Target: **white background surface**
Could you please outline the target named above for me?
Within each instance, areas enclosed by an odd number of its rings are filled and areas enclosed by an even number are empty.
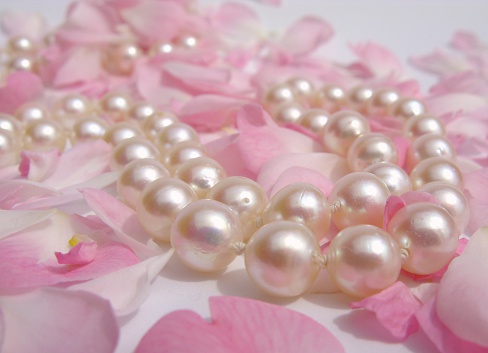
[[[425,54],[445,45],[455,30],[461,29],[474,31],[488,42],[488,1],[458,1],[446,0],[440,1],[418,0],[405,1],[317,0],[285,0],[281,9],[260,5],[252,1],[240,1],[256,8],[269,28],[279,29],[305,14],[319,15],[329,21],[336,31],[336,37],[324,52],[333,58],[342,59],[352,59],[344,43],[351,42],[355,43],[370,40],[388,47],[406,63],[408,57]],[[339,294],[309,294],[297,300],[275,300],[266,297],[255,288],[247,278],[241,258],[234,262],[227,272],[214,275],[203,275],[184,268],[174,257],[154,283],[149,297],[136,314],[122,321],[122,335],[116,353],[132,352],[140,338],[161,316],[175,309],[191,309],[205,317],[209,316],[208,297],[212,295],[225,295],[242,296],[275,302],[306,314],[323,324],[338,337],[348,352],[415,352],[419,353],[436,352],[434,348],[422,334],[416,334],[402,344],[392,342],[387,336],[376,333],[369,320],[372,314],[348,309],[348,298]],[[51,25],[60,23],[69,0],[18,0],[14,1],[0,0],[0,9],[8,8],[25,11],[38,11],[44,14]],[[421,81],[424,92],[434,80],[410,68],[407,73]],[[223,1],[200,1],[201,5],[217,4]]]

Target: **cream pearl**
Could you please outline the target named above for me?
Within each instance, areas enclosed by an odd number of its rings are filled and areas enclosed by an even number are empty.
[[[209,190],[217,183],[226,177],[226,173],[222,166],[219,163],[212,159],[207,157],[199,157],[188,160],[177,168],[174,174],[175,177],[189,184],[196,193],[199,198],[204,198]]]
[[[445,135],[446,133],[445,127],[441,120],[434,116],[426,114],[419,114],[419,115],[411,117],[405,122],[403,129],[403,133],[405,137],[413,139],[418,137],[422,135],[430,134]]]
[[[307,128],[313,132],[317,134],[321,132],[325,125],[327,124],[330,114],[326,111],[322,109],[310,109],[305,111],[301,114],[300,119],[296,122],[300,125]]]
[[[331,115],[321,134],[323,144],[326,150],[340,155],[341,156],[346,156],[349,148],[356,138],[361,135],[370,132],[370,127],[366,118],[360,114],[354,111],[340,111]]]
[[[318,275],[320,267],[314,258],[320,254],[320,248],[318,242],[308,228],[301,224],[289,221],[277,221],[266,225],[257,230],[248,243],[244,252],[246,270],[252,281],[263,291],[274,296],[287,297],[299,296],[308,290]]]
[[[125,203],[131,208],[135,208],[137,198],[147,184],[157,179],[169,177],[170,175],[168,171],[159,161],[152,159],[136,159],[124,166],[117,180],[116,187],[117,193]]]
[[[100,107],[103,113],[107,114],[110,118],[116,121],[122,120],[126,118],[130,109],[132,105],[132,100],[130,96],[124,93],[120,92],[109,92],[102,97],[100,101]]]
[[[157,111],[142,122],[142,129],[147,137],[152,140],[155,140],[161,131],[166,127],[175,123],[179,122],[178,117],[172,113],[167,111]]]
[[[323,193],[316,187],[310,184],[304,183],[294,183],[284,187],[271,197],[270,201],[263,214],[263,220],[265,224],[280,220],[288,220],[303,224],[309,228],[317,239],[320,240],[324,237],[328,230],[330,225],[330,207]]]
[[[56,121],[48,119],[37,119],[27,123],[25,129],[23,136],[23,144],[25,149],[29,150],[44,151],[48,151],[56,147],[60,151],[64,150],[66,142],[66,134],[64,128]]]
[[[345,90],[341,87],[337,85],[329,84],[325,84],[318,89],[315,96],[315,106],[326,110],[330,112],[335,112],[346,104],[346,94]]]
[[[448,183],[438,181],[440,182],[430,182],[419,189],[419,191],[427,192],[433,195],[439,202],[440,206],[447,210],[453,218],[455,223],[461,232],[465,230],[469,222],[470,216],[470,209],[468,201],[462,191],[456,187]]]
[[[170,124],[170,125],[162,129],[156,138],[155,143],[159,150],[164,154],[173,146],[182,142],[190,141],[199,142],[199,136],[197,132],[190,126],[180,122]]]
[[[408,149],[406,159],[407,168],[411,170],[421,161],[433,157],[443,157],[449,159],[455,159],[456,155],[456,151],[450,141],[445,136],[430,134],[420,136],[414,140],[413,140]]]
[[[243,238],[246,242],[262,223],[261,216],[268,203],[268,198],[265,192],[261,186],[251,179],[238,176],[233,176],[221,180],[210,189],[206,196],[207,198],[222,202],[230,207],[238,216],[243,228]]]
[[[294,102],[296,98],[295,92],[292,86],[288,84],[283,83],[275,85],[266,92],[263,102],[265,107],[269,110],[271,110],[278,105],[285,102]]]
[[[413,188],[418,189],[430,182],[439,181],[445,181],[459,188],[463,188],[463,177],[461,172],[454,162],[441,157],[435,157],[426,159],[418,163],[416,167],[411,171],[410,176]]]
[[[79,143],[84,142],[91,141],[104,138],[109,125],[102,119],[95,117],[88,117],[80,119],[74,124],[71,138],[73,143]]]
[[[170,242],[170,229],[176,217],[183,208],[198,199],[196,194],[190,186],[184,182],[178,179],[168,177],[154,180],[146,185],[137,199],[135,205],[137,216],[143,227],[155,240],[159,241]]]
[[[104,55],[102,59],[102,66],[109,72],[116,75],[129,75],[133,72],[135,65],[136,61],[142,56],[142,52],[140,48],[134,43],[123,43],[108,47],[105,51]]]
[[[408,191],[412,191],[412,184],[408,174],[400,167],[395,164],[383,162],[371,165],[363,171],[377,175],[386,185],[392,195],[400,195]]]
[[[368,167],[377,163],[384,162],[388,162],[394,164],[398,163],[398,156],[394,142],[386,135],[379,133],[366,133],[356,138],[350,147],[347,154],[347,161],[349,168],[353,171],[362,171]]]
[[[332,279],[341,291],[356,297],[366,297],[381,291],[394,283],[400,274],[402,263],[401,253],[398,244],[393,241],[388,233],[382,229],[371,225],[357,225],[342,229],[332,241],[326,253],[327,261],[326,267]]]
[[[197,47],[198,43],[198,39],[196,35],[190,34],[182,34],[177,37],[174,41],[177,46],[184,49],[193,49]]]
[[[17,119],[13,116],[8,114],[2,113],[0,113],[0,130],[3,130],[11,132],[13,134],[17,134],[21,132],[22,130],[22,123]]]
[[[188,160],[190,159],[207,156],[206,152],[204,148],[201,144],[194,141],[186,141],[177,144],[171,147],[166,153],[164,157],[163,161],[165,165],[171,173],[174,173],[178,167]]]
[[[401,95],[395,89],[389,88],[381,88],[374,91],[371,97],[367,103],[367,110],[370,115],[377,116],[381,116],[386,114],[393,104],[397,102]]]
[[[346,96],[346,100],[349,107],[355,109],[355,110],[364,112],[370,99],[372,98],[373,94],[373,89],[367,86],[360,85],[350,89]]]
[[[129,119],[135,121],[139,123],[143,122],[155,113],[156,113],[156,109],[155,108],[151,103],[147,102],[138,102],[131,107],[129,111]]]
[[[160,154],[158,150],[151,142],[144,138],[138,137],[134,137],[132,138],[123,140],[114,147],[110,156],[109,165],[112,171],[121,170],[124,166],[137,159],[143,159],[150,158],[159,160]]]
[[[272,116],[275,121],[280,124],[297,123],[300,119],[302,114],[305,110],[301,104],[297,102],[283,102],[275,107],[272,112]]]
[[[25,36],[20,35],[18,36],[10,37],[7,43],[7,50],[11,53],[16,53],[33,54],[35,53],[37,49],[35,43],[29,38]]]
[[[15,117],[20,121],[24,123],[31,122],[29,121],[41,119],[46,119],[50,118],[49,111],[42,105],[38,103],[34,102],[29,102],[22,105],[17,109],[15,113]]]
[[[426,113],[427,109],[425,105],[419,99],[404,97],[406,98],[400,98],[396,103],[392,105],[390,111],[391,115],[401,118],[407,119],[411,117]]]
[[[400,248],[405,249],[409,254],[403,262],[403,269],[409,272],[422,275],[435,273],[447,265],[454,255],[458,242],[460,232],[453,219],[445,209],[435,204],[421,202],[407,205],[398,211],[391,219],[387,227],[387,230],[395,241],[399,244]]]
[[[10,58],[9,62],[8,63],[8,67],[9,71],[27,71],[36,72],[38,68],[38,64],[36,58],[29,55],[21,54],[17,54]]]
[[[0,129],[0,168],[1,168],[17,164],[19,160],[20,156],[20,142],[16,134],[10,131],[6,130]]]
[[[117,145],[122,141],[130,138],[137,137],[142,137],[142,133],[137,126],[129,122],[120,122],[112,125],[107,128],[104,136],[104,140],[112,145]]]
[[[161,56],[169,54],[173,52],[175,48],[174,47],[173,43],[167,42],[159,42],[155,44],[150,48],[149,55],[153,57],[157,56]]]
[[[329,199],[332,209],[332,221],[340,230],[353,225],[366,224],[374,225],[378,227],[383,227],[383,214],[386,201],[390,194],[389,190],[385,183],[379,178],[371,173],[361,172],[354,172],[344,176],[337,181],[331,191]]]
[[[170,234],[171,245],[183,263],[196,270],[206,272],[217,271],[225,269],[235,258],[236,254],[232,248],[232,244],[242,241],[241,225],[236,214],[226,205],[217,201],[205,199],[193,202],[182,209],[176,217],[171,227]]]
[[[87,98],[82,95],[76,94],[70,94],[60,99],[60,100],[55,103],[54,112],[55,110],[55,117],[62,120],[72,118],[79,118],[87,115],[93,112],[93,107],[91,103]]]
[[[313,83],[309,80],[305,78],[301,77],[292,77],[286,81],[286,84],[290,85],[294,91],[295,96],[298,97],[302,98],[306,100],[310,99],[315,92],[315,89]]]

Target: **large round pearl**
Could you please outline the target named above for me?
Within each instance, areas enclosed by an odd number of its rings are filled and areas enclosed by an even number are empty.
[[[199,198],[204,198],[209,190],[217,183],[226,177],[226,173],[223,167],[213,159],[206,157],[198,157],[186,161],[176,169],[174,176],[184,181],[190,185],[197,194]]]
[[[259,222],[261,216],[268,203],[268,198],[265,192],[261,186],[251,179],[239,176],[233,176],[224,179],[215,184],[206,195],[207,198],[222,202],[230,207],[238,216],[243,228],[243,235],[244,241],[247,241],[259,227],[261,222]]]
[[[65,120],[68,119],[79,118],[85,116],[89,114],[93,111],[93,107],[91,103],[87,98],[82,95],[76,94],[71,94],[62,98],[55,104],[54,111],[55,117],[61,121],[65,126]]]
[[[0,129],[0,168],[8,166],[14,165],[18,162],[20,155],[20,140],[16,137],[17,135],[10,131]]]
[[[33,41],[29,38],[28,37],[19,35],[19,36],[10,37],[7,43],[7,50],[11,53],[15,53],[34,54],[37,50],[36,46]]]
[[[176,217],[181,210],[189,204],[197,200],[197,195],[189,185],[179,179],[171,178],[161,178],[153,181],[146,185],[139,196],[136,201],[135,207],[138,218],[145,230],[156,240],[170,242],[170,228]]]
[[[365,86],[357,86],[350,89],[346,97],[347,101],[349,107],[355,110],[361,111],[365,111],[369,100],[372,98],[374,91],[369,87]]]
[[[302,113],[300,118],[297,123],[304,127],[308,128],[310,130],[315,133],[320,133],[321,131],[327,123],[329,118],[329,113],[322,109],[309,109]]]
[[[109,125],[103,120],[99,118],[95,117],[88,117],[80,119],[74,124],[71,138],[74,144],[75,143],[91,141],[104,138]]]
[[[294,88],[290,85],[285,83],[281,83],[274,86],[267,91],[264,98],[264,105],[267,109],[271,109],[280,104],[284,102],[291,102],[295,101],[296,97]]]
[[[420,161],[434,157],[443,157],[449,159],[454,159],[456,156],[456,152],[450,141],[445,136],[430,134],[419,136],[419,137],[412,141],[407,152],[406,165],[411,171]]]
[[[315,97],[315,104],[317,107],[322,108],[330,112],[335,112],[346,104],[346,93],[342,87],[336,85],[330,84],[325,84],[317,90]]]
[[[296,97],[304,98],[306,100],[310,99],[314,93],[315,91],[313,83],[309,80],[305,78],[301,77],[292,77],[286,81],[286,84],[290,85],[292,88]]]
[[[56,121],[48,119],[39,119],[28,122],[26,125],[23,137],[24,148],[28,150],[44,151],[48,151],[56,147],[59,151],[63,151],[66,143],[66,136],[64,128]]]
[[[409,175],[400,167],[398,165],[385,162],[374,164],[365,169],[365,171],[373,174],[380,178],[386,185],[392,195],[400,195],[408,191],[412,191],[412,184]]]
[[[133,73],[136,61],[142,56],[141,50],[136,44],[132,43],[123,43],[121,44],[115,45],[108,47],[105,51],[104,56],[102,60],[102,64],[105,69],[109,72],[116,75],[129,75]]]
[[[100,107],[105,114],[115,121],[119,121],[125,119],[128,115],[128,113],[132,105],[132,101],[131,97],[127,94],[120,92],[109,92],[102,97],[100,101]]]
[[[198,134],[192,127],[188,125],[183,123],[177,122],[170,125],[162,129],[156,138],[155,142],[160,151],[164,154],[173,146],[182,142],[189,141],[199,142],[199,138]]]
[[[398,160],[398,156],[394,142],[386,135],[379,133],[367,133],[360,136],[353,142],[348,151],[347,156],[347,161],[349,168],[353,171],[361,171],[374,164],[382,162],[388,162],[394,164],[396,164]]]
[[[172,113],[167,111],[157,111],[149,117],[143,121],[142,125],[142,129],[148,138],[154,141],[161,131],[168,126],[173,124],[179,122],[178,117]]]
[[[41,119],[46,119],[50,118],[49,111],[43,106],[37,103],[33,102],[29,102],[22,105],[17,109],[15,113],[15,117],[20,121],[24,123],[31,122],[29,121]]]
[[[316,278],[320,270],[319,265],[314,261],[314,257],[321,254],[318,242],[308,228],[301,224],[289,221],[277,221],[266,225],[257,230],[248,242],[245,252],[245,262],[246,270],[253,282],[262,290],[274,296],[291,297],[300,295],[308,290]]]
[[[116,188],[118,194],[127,205],[132,208],[135,208],[137,198],[147,184],[157,179],[169,177],[170,175],[168,171],[159,161],[152,159],[136,159],[124,166],[117,180]]]
[[[382,229],[371,225],[357,225],[342,229],[332,241],[326,253],[327,259],[326,267],[332,279],[341,291],[353,296],[362,297],[369,296],[382,290],[393,284],[399,276],[402,264],[401,253],[398,244],[394,242],[388,233]]]
[[[7,64],[8,69],[12,72],[19,71],[24,71],[37,72],[38,68],[38,63],[35,57],[30,55],[22,54],[17,54],[10,58]]]
[[[425,185],[418,190],[420,191],[427,192],[433,195],[439,202],[440,206],[446,209],[453,218],[455,223],[461,232],[465,229],[469,221],[470,215],[470,210],[468,201],[462,191],[456,187],[448,183],[438,181],[440,182],[432,182]]]
[[[300,103],[291,101],[293,102],[284,102],[278,105],[273,109],[272,114],[274,120],[280,124],[294,123],[298,123],[304,110],[303,106]]]
[[[353,225],[366,224],[374,225],[378,227],[383,227],[383,216],[385,204],[387,199],[390,195],[388,188],[382,180],[373,174],[364,172],[355,172],[346,175],[339,179],[334,186],[329,196],[329,201],[332,208],[332,221],[340,230]]]
[[[446,132],[445,127],[441,120],[431,115],[425,114],[419,114],[419,115],[411,117],[405,122],[403,129],[403,133],[405,137],[412,138],[416,138],[422,135],[429,134],[445,135]]]
[[[196,270],[206,272],[222,270],[226,268],[234,259],[236,255],[231,244],[242,241],[241,225],[236,214],[226,205],[217,201],[205,199],[193,202],[182,209],[176,217],[170,231],[170,238],[172,246],[183,263]]]
[[[146,102],[141,102],[134,104],[129,111],[129,119],[133,120],[139,123],[143,122],[155,113],[156,111],[155,107],[150,103]]]
[[[453,219],[449,213],[442,207],[431,203],[426,203],[421,202],[407,205],[398,211],[391,219],[387,227],[387,230],[402,249],[406,249],[409,255],[404,261],[402,267],[409,272],[422,275],[435,273],[443,268],[452,259],[458,243],[460,232]]]
[[[370,115],[377,116],[381,116],[386,114],[393,104],[397,102],[400,97],[399,93],[395,90],[390,88],[380,88],[382,89],[375,90],[371,98],[367,103],[367,110]]]
[[[123,140],[113,148],[109,162],[110,167],[112,171],[121,170],[126,165],[132,161],[138,159],[143,159],[150,158],[159,160],[160,154],[158,150],[151,142],[144,138],[138,137],[135,137]]]
[[[327,123],[322,130],[322,141],[326,150],[338,154],[345,157],[349,148],[356,138],[361,135],[370,132],[369,124],[366,118],[360,114],[354,111],[340,111],[331,115]]]
[[[136,125],[129,122],[120,122],[112,125],[108,127],[104,136],[104,140],[109,143],[113,145],[117,145],[123,140],[139,136],[139,138],[142,134]]]
[[[3,130],[11,132],[12,134],[16,134],[21,132],[22,130],[22,123],[17,119],[13,116],[8,114],[2,113],[0,113],[0,130]]]
[[[179,166],[185,162],[190,159],[206,156],[206,152],[204,148],[201,144],[194,141],[186,141],[180,143],[173,146],[167,151],[163,161],[165,165],[171,173],[174,173]]]
[[[330,225],[330,207],[323,193],[316,187],[310,184],[304,183],[294,183],[284,187],[271,197],[270,201],[263,214],[263,220],[265,224],[280,220],[285,220],[292,221],[303,224],[309,228],[317,239],[320,240],[324,237],[328,230]]]
[[[425,105],[420,100],[413,98],[409,98],[401,98],[394,104],[391,107],[390,113],[394,116],[407,119],[411,117],[426,113],[427,109]]]
[[[454,162],[441,157],[435,157],[426,159],[418,163],[416,167],[411,171],[410,176],[413,188],[418,189],[428,183],[436,181],[444,181],[463,189],[463,177],[461,172]]]

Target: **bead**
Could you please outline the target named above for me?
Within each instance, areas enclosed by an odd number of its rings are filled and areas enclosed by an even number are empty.
[[[77,94],[69,94],[56,102],[54,110],[55,112],[55,117],[63,120],[69,118],[78,118],[83,117],[89,114],[93,111],[93,107],[90,101],[85,97],[81,95]]]
[[[159,161],[152,159],[136,159],[124,166],[117,180],[116,189],[117,187],[117,193],[125,203],[131,208],[135,208],[137,198],[147,184],[157,179],[169,177],[170,175],[168,171]]]
[[[284,102],[276,106],[272,111],[272,116],[275,121],[280,124],[298,123],[304,110],[303,106],[300,103],[291,101],[293,102]]]
[[[142,123],[156,112],[156,110],[152,104],[147,102],[140,102],[135,104],[130,108],[129,113],[129,119],[137,122]]]
[[[146,231],[157,241],[170,242],[170,232],[171,226],[179,212],[185,207],[198,199],[196,194],[190,186],[184,182],[178,179],[168,177],[157,179],[147,184],[142,191],[135,203],[136,213],[141,224]]]
[[[123,140],[114,147],[111,154],[109,162],[110,169],[113,171],[120,170],[126,165],[132,161],[138,159],[150,158],[159,160],[160,154],[158,150],[151,142],[144,138],[138,137],[135,137]]]
[[[17,109],[15,113],[15,117],[21,122],[26,123],[33,120],[42,119],[47,119],[51,117],[47,109],[43,106],[35,102],[29,102],[22,105]]]
[[[129,122],[120,122],[112,125],[108,127],[104,136],[104,140],[112,145],[117,145],[123,140],[135,137],[142,137],[142,133],[137,126]]]
[[[426,159],[418,163],[416,167],[411,171],[410,176],[412,183],[413,189],[418,189],[430,182],[439,181],[447,182],[459,188],[463,188],[463,177],[461,172],[454,162],[441,157],[436,157],[432,158]]]
[[[167,42],[157,42],[150,48],[149,55],[152,57],[154,57],[166,55],[171,53],[174,51],[174,47],[173,43]]]
[[[132,100],[129,95],[119,92],[109,92],[101,98],[100,103],[100,107],[104,113],[108,115],[112,120],[119,121],[125,119],[127,116],[132,104]]]
[[[186,141],[177,144],[171,147],[166,153],[164,157],[163,161],[165,165],[171,173],[174,173],[178,167],[186,161],[193,158],[202,157],[207,155],[205,149],[201,144],[194,141]]]
[[[364,86],[356,86],[349,90],[348,95],[347,93],[346,99],[348,106],[353,109],[359,111],[365,111],[369,100],[373,97],[373,91],[370,87]]]
[[[38,119],[28,122],[26,125],[23,137],[24,148],[28,150],[43,151],[47,151],[56,148],[60,151],[64,150],[66,142],[66,134],[64,128],[56,121],[48,119]]]
[[[300,97],[307,100],[311,98],[315,91],[313,83],[309,80],[305,78],[301,77],[292,77],[286,81],[286,84],[290,85],[292,88],[296,97]]]
[[[190,126],[180,122],[170,124],[170,125],[162,129],[156,138],[155,142],[160,151],[164,154],[173,146],[179,143],[189,141],[199,142],[199,136],[197,132]]]
[[[445,127],[441,120],[431,115],[425,114],[419,114],[419,115],[411,117],[405,122],[403,129],[403,135],[408,138],[414,139],[422,135],[429,134],[445,135],[446,133]]]
[[[88,117],[80,119],[74,124],[71,138],[73,143],[77,143],[91,141],[104,138],[109,125],[103,120],[99,118],[95,117]]]
[[[316,278],[320,270],[319,266],[314,260],[315,256],[320,255],[319,244],[309,229],[301,224],[289,221],[277,221],[263,226],[252,236],[247,245],[244,253],[246,270],[252,281],[265,292],[274,296],[291,297],[300,295],[308,290]]]
[[[320,133],[324,127],[327,123],[329,118],[329,113],[322,109],[310,109],[305,111],[301,114],[300,119],[296,122],[300,125],[307,128],[315,133]]]
[[[327,261],[326,267],[332,279],[341,291],[356,297],[366,297],[381,291],[396,282],[401,270],[402,260],[399,245],[393,241],[387,232],[380,228],[370,225],[357,225],[342,229],[332,241],[326,253]]]
[[[366,133],[356,138],[350,147],[347,154],[347,161],[349,168],[353,171],[362,171],[368,167],[377,163],[384,162],[388,162],[394,164],[398,163],[398,156],[394,142],[386,135],[379,133]]]
[[[177,46],[184,49],[194,49],[198,44],[198,39],[195,35],[189,34],[182,34],[184,35],[179,35],[174,41]]]
[[[412,184],[409,175],[400,167],[398,165],[385,162],[381,162],[372,165],[365,169],[364,171],[375,175],[381,179],[386,185],[392,195],[400,195],[408,191],[412,191]]]
[[[8,114],[2,113],[0,113],[0,130],[3,130],[8,131],[15,135],[16,134],[20,133],[22,130],[22,123],[17,119],[13,116]]]
[[[346,104],[346,93],[342,87],[336,85],[330,84],[325,84],[317,90],[315,97],[315,106],[326,110],[330,112],[335,112]]]
[[[391,112],[390,110],[391,115],[401,118],[407,119],[411,117],[426,113],[427,109],[425,105],[419,100],[414,98],[400,98],[396,103],[391,106]]]
[[[7,49],[10,53],[14,53],[33,54],[35,53],[37,49],[36,46],[33,41],[29,38],[28,37],[19,35],[19,36],[10,37],[7,43]]]
[[[17,164],[19,160],[21,148],[19,139],[18,139],[16,134],[10,131],[6,130],[0,129],[0,168],[2,168],[13,165]]]
[[[420,136],[413,140],[408,149],[406,159],[406,165],[411,171],[420,161],[434,157],[443,157],[449,159],[455,159],[456,155],[456,151],[450,141],[445,136],[430,134]]]
[[[288,84],[279,84],[274,86],[266,92],[264,99],[264,105],[267,109],[272,110],[272,108],[284,102],[294,102],[296,97],[295,96],[295,92],[292,86]]]
[[[390,88],[380,88],[382,89],[375,90],[370,98],[367,103],[367,110],[369,115],[378,116],[382,116],[386,114],[393,104],[397,102],[400,97],[399,93],[395,90]]]
[[[316,187],[310,184],[304,183],[294,183],[284,187],[271,197],[270,201],[263,214],[263,220],[265,224],[280,220],[287,220],[303,224],[309,228],[317,239],[320,240],[324,237],[328,230],[330,225],[330,207],[323,193]]]
[[[184,264],[198,271],[209,272],[223,270],[233,261],[236,255],[231,246],[234,243],[242,241],[241,225],[236,214],[226,205],[217,201],[205,199],[193,202],[182,209],[176,217],[170,231],[170,236],[171,244],[176,253]]]
[[[14,56],[9,60],[8,65],[8,69],[11,71],[27,71],[36,72],[38,68],[37,59],[29,55],[19,54]]]
[[[142,125],[142,129],[147,137],[154,141],[161,131],[166,127],[175,123],[180,122],[177,116],[170,112],[164,111],[158,111],[143,121]]]
[[[129,75],[133,72],[136,62],[142,55],[141,49],[137,45],[133,43],[124,43],[110,46],[106,49],[102,58],[102,65],[109,73],[117,75]]]
[[[243,240],[247,242],[254,232],[259,228],[261,216],[268,203],[268,198],[265,192],[261,186],[251,179],[238,176],[231,176],[220,181],[211,188],[206,197],[223,203],[229,206],[238,216],[243,228]]]
[[[332,221],[340,230],[353,225],[366,224],[374,225],[378,227],[383,227],[383,216],[385,204],[387,199],[390,195],[388,188],[382,180],[373,174],[364,172],[355,172],[346,175],[339,179],[333,187],[329,196],[329,202],[332,208]]]
[[[409,254],[403,263],[403,269],[409,272],[422,275],[435,273],[447,265],[454,255],[458,242],[460,232],[453,219],[447,211],[440,206],[430,203],[419,202],[407,205],[394,214],[387,227],[387,230],[395,241],[399,244],[400,248],[405,249]]]

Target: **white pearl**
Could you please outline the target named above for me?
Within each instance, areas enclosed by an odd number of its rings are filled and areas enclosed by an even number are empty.
[[[315,97],[315,106],[322,108],[330,112],[334,112],[338,110],[346,104],[346,93],[342,87],[336,85],[330,84],[325,84],[317,90]]]
[[[20,142],[16,134],[10,131],[0,129],[0,168],[8,166],[14,165],[19,162],[20,154]]]
[[[412,138],[416,138],[422,135],[429,134],[445,135],[446,133],[445,127],[441,120],[431,115],[425,114],[419,114],[419,115],[411,117],[405,122],[403,129],[403,133],[405,137]]]
[[[137,126],[132,123],[128,122],[120,122],[112,125],[108,127],[106,131],[104,136],[104,140],[112,145],[117,145],[123,140],[135,137],[142,137],[142,133]]]
[[[291,297],[300,295],[308,290],[316,278],[320,270],[319,265],[314,261],[314,257],[320,254],[319,244],[309,229],[301,224],[289,221],[277,221],[266,225],[257,230],[248,242],[245,252],[245,262],[246,270],[253,282],[261,289],[271,295],[283,297]]]
[[[93,111],[93,107],[90,101],[85,97],[81,95],[77,94],[71,94],[62,98],[56,102],[54,110],[55,110],[55,117],[62,120],[70,118],[79,118],[85,116],[89,114]]]
[[[132,105],[132,100],[130,96],[124,93],[120,92],[109,92],[102,97],[100,101],[100,107],[102,111],[115,121],[119,121],[125,119],[128,115],[128,113]]]
[[[146,135],[149,139],[154,140],[164,128],[175,123],[179,122],[178,117],[172,113],[167,111],[157,111],[142,122],[142,129]]]
[[[278,105],[285,102],[291,102],[295,101],[296,95],[295,97],[295,92],[292,86],[283,82],[282,84],[278,84],[269,89],[265,95],[264,100],[264,106],[269,110],[271,110]]]
[[[280,124],[294,123],[298,123],[304,110],[303,106],[297,102],[283,102],[275,107],[272,112],[273,119]]]
[[[108,47],[105,51],[102,60],[102,65],[109,73],[117,75],[129,75],[133,72],[136,62],[142,55],[141,49],[137,45],[133,43],[123,43]]]
[[[400,195],[408,191],[412,191],[412,184],[409,175],[400,167],[398,165],[385,162],[374,164],[365,169],[365,171],[373,174],[380,178],[386,185],[392,195]]]
[[[159,160],[160,154],[157,148],[150,142],[147,139],[139,137],[132,137],[134,138],[126,139],[120,142],[113,148],[109,162],[110,167],[112,171],[121,170],[126,165],[132,161],[138,159],[150,158]]]
[[[59,151],[63,151],[66,143],[66,134],[64,128],[56,121],[48,119],[39,119],[28,122],[26,125],[23,137],[24,148],[29,150],[44,151],[48,151],[56,147]]]
[[[198,43],[198,39],[195,35],[189,34],[182,34],[184,35],[179,35],[174,41],[177,46],[184,49],[193,49],[197,47]]]
[[[225,269],[234,259],[236,255],[232,248],[232,244],[238,242],[242,242],[242,238],[241,225],[236,214],[226,205],[217,201],[205,199],[193,202],[182,209],[176,217],[170,231],[170,236],[171,244],[177,254],[184,264],[196,270],[206,272],[217,271]]]
[[[150,103],[146,102],[140,102],[135,104],[134,104],[129,111],[129,119],[133,120],[140,123],[144,122],[147,119],[155,113],[156,111],[155,107]]]
[[[428,183],[436,181],[444,181],[462,189],[463,185],[463,177],[461,172],[454,162],[441,157],[435,157],[426,159],[418,163],[416,167],[410,172],[410,178],[414,189],[418,189]]]
[[[17,134],[21,132],[22,130],[22,123],[17,119],[13,116],[8,114],[2,113],[0,113],[0,130],[3,130],[11,132],[13,134]]]
[[[99,118],[95,117],[88,117],[80,119],[74,124],[72,134],[72,139],[73,143],[86,142],[104,138],[109,125],[103,120]]]
[[[163,161],[165,165],[171,173],[174,173],[179,166],[185,162],[190,159],[207,156],[206,152],[204,148],[201,144],[194,141],[186,141],[177,144],[171,147],[166,153]]]
[[[199,136],[197,132],[190,126],[183,123],[178,122],[169,125],[162,129],[156,138],[156,145],[164,155],[171,147],[179,143],[189,141],[199,142]]]
[[[315,133],[320,133],[324,127],[327,123],[329,118],[329,113],[322,109],[309,109],[302,113],[300,118],[297,123],[307,128]]]
[[[418,137],[412,141],[407,151],[406,162],[407,167],[411,170],[421,161],[433,157],[443,157],[449,159],[455,159],[456,155],[456,151],[450,141],[445,136],[431,134],[427,134]]]
[[[33,41],[29,38],[28,37],[19,35],[19,36],[10,37],[7,43],[7,50],[12,53],[16,53],[33,54],[35,53],[37,49],[36,46]]]
[[[404,97],[406,98],[400,98],[396,103],[391,106],[390,113],[394,116],[401,118],[407,119],[411,117],[426,113],[427,109],[425,105],[419,100],[414,98],[410,98]]]
[[[42,119],[46,119],[50,118],[49,111],[42,105],[35,102],[29,102],[22,105],[17,109],[15,113],[15,117],[20,121],[24,123],[34,120]]]
[[[395,90],[390,88],[380,88],[382,89],[374,90],[373,94],[367,103],[367,110],[369,115],[378,116],[382,116],[386,114],[393,104],[397,102],[400,97],[399,93]]]
[[[29,55],[21,54],[17,54],[10,58],[9,62],[8,63],[8,67],[9,71],[27,71],[36,72],[38,68],[38,64],[36,58]]]
[[[357,86],[350,89],[346,97],[347,101],[349,107],[355,110],[364,112],[370,99],[372,98],[373,94],[373,90],[369,87],[360,85],[362,86]]]
[[[311,98],[315,91],[315,89],[313,83],[309,80],[305,78],[301,77],[292,77],[286,81],[286,84],[290,85],[294,91],[294,92],[297,97],[301,97],[307,100]]]
[[[327,259],[326,267],[332,279],[341,291],[353,296],[366,297],[378,292],[392,285],[397,279],[400,273],[402,262],[399,246],[393,241],[388,233],[382,229],[371,225],[357,225],[342,229],[332,241],[326,253]]]
[[[160,56],[166,55],[171,53],[174,51],[174,47],[173,43],[167,42],[158,42],[153,45],[150,49],[149,54],[151,57]]]
[[[357,138],[350,147],[347,154],[347,162],[351,171],[361,171],[372,165],[382,162],[388,162],[394,164],[396,164],[398,160],[398,156],[394,142],[386,135],[379,133],[365,133]]]

